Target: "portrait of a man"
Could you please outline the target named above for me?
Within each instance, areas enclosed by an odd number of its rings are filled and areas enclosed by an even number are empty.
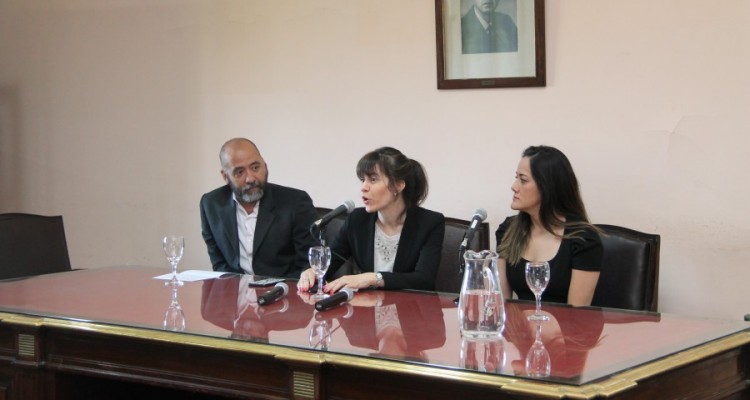
[[[496,10],[499,0],[472,0],[473,4],[461,18],[461,31],[462,53],[466,54],[512,52],[518,52],[518,37],[517,26],[509,15]]]

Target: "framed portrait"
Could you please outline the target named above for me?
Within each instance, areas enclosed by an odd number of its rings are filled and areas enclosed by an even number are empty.
[[[437,84],[439,89],[500,88],[507,87],[533,87],[546,86],[544,10],[544,0],[435,0],[436,15],[437,71]]]

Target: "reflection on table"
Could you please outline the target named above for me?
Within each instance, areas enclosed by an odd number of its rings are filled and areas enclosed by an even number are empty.
[[[461,344],[460,367],[466,369],[484,372],[500,373],[505,366],[506,358],[502,339],[478,341],[462,339]]]
[[[291,294],[269,305],[260,306],[257,301],[258,296],[269,290],[269,287],[251,287],[247,284],[253,279],[249,274],[221,279],[208,280],[203,282],[201,303],[201,314],[205,320],[230,331],[232,338],[261,342],[268,342],[269,332],[301,329],[307,326],[312,316],[312,305],[305,302],[298,296]]]
[[[340,318],[350,318],[354,311],[352,304],[347,303],[333,309],[325,311],[315,311],[314,320],[309,332],[309,343],[311,349],[328,350],[332,342],[333,333],[341,327],[340,323],[334,323]],[[315,303],[309,293],[301,292],[298,294],[307,301]]]
[[[575,314],[583,311],[572,307],[546,307],[542,312],[550,318],[545,321],[529,321],[527,316],[533,314],[535,309],[533,304],[513,302],[506,305],[506,322],[504,338],[515,345],[523,359],[512,360],[511,365],[515,375],[540,378],[552,375],[563,379],[578,377],[584,370],[589,351],[599,344],[604,326],[604,319],[601,309],[583,310],[588,313],[585,318],[576,318]],[[544,364],[549,363],[549,372]],[[527,369],[533,366],[533,370]]]
[[[184,331],[186,327],[186,319],[182,307],[179,303],[178,298],[178,288],[183,285],[177,280],[173,280],[164,285],[170,290],[171,294],[170,304],[165,312],[163,325],[165,330],[178,331]]]
[[[430,362],[424,350],[443,347],[446,339],[442,307],[438,296],[422,296],[405,300],[396,293],[382,290],[362,290],[357,292],[348,304],[326,311],[315,313],[315,320],[323,322],[316,329],[337,329],[342,327],[350,344],[355,347],[371,349],[370,356],[393,358],[423,362]],[[330,343],[330,332],[328,333],[326,348]],[[333,328],[334,320],[338,325]]]

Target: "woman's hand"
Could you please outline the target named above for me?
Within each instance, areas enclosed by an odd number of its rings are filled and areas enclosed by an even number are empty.
[[[376,284],[377,280],[375,273],[368,273],[352,275],[346,275],[326,284],[324,287],[324,292],[332,294],[345,287],[353,289],[362,289],[367,288]]]
[[[315,284],[316,280],[316,276],[312,268],[308,268],[307,270],[303,271],[297,284],[298,291],[306,292],[313,288]]]

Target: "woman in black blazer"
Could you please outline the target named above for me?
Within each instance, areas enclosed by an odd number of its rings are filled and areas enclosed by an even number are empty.
[[[356,289],[371,287],[390,289],[408,289],[433,290],[441,253],[445,226],[444,215],[419,207],[427,196],[428,184],[425,172],[420,163],[405,156],[395,148],[383,147],[366,154],[357,164],[357,175],[362,182],[361,189],[364,208],[357,208],[349,216],[330,246],[334,255],[327,276],[333,276],[346,259],[352,260],[358,273],[345,275],[324,285],[324,292],[333,293],[345,287]],[[316,278],[311,268],[302,273],[298,286],[300,290],[307,291],[314,285]]]

